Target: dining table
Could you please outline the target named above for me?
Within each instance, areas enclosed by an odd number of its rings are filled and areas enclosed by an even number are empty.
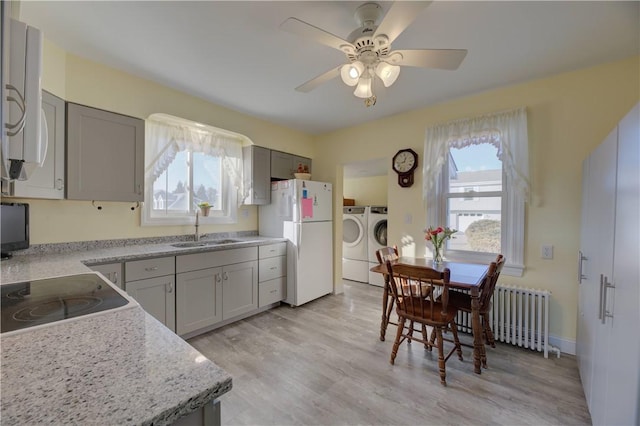
[[[450,271],[450,280],[449,287],[462,290],[468,290],[471,298],[471,317],[473,341],[474,373],[481,374],[481,365],[486,363],[486,356],[484,344],[482,338],[482,329],[479,308],[479,299],[480,287],[484,280],[490,266],[485,264],[444,261],[434,264],[431,259],[402,256],[391,261],[391,265],[404,265],[416,267],[430,268],[442,271],[447,267]],[[378,264],[370,269],[370,271],[384,274],[384,281],[382,307],[382,317],[380,331],[380,340],[384,342],[387,327],[390,322],[393,305],[389,305],[390,281],[385,264]]]

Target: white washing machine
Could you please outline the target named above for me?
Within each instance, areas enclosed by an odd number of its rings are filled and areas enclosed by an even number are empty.
[[[384,247],[388,246],[387,235],[387,206],[368,206],[368,233],[368,255],[369,269],[377,265],[378,263],[376,255],[376,251]],[[384,286],[384,280],[382,274],[368,271],[368,281],[370,284],[382,287]]]
[[[369,279],[368,244],[367,229],[367,208],[363,206],[355,206],[351,207],[343,207],[343,278],[345,279],[367,283]]]

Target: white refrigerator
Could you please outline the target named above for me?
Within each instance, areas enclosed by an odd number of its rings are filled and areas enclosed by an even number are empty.
[[[295,179],[282,181],[271,182],[271,204],[259,206],[259,234],[263,236],[287,238],[287,291],[285,302],[293,306],[298,306],[333,292],[333,268],[332,185],[328,183]]]

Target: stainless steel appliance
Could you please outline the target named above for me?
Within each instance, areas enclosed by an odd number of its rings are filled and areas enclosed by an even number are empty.
[[[129,308],[137,306],[136,302],[125,293],[111,285],[103,276],[97,273],[80,274],[0,285],[1,295],[1,333],[7,333],[16,332],[33,327],[42,326],[89,315],[104,313],[111,310]]]

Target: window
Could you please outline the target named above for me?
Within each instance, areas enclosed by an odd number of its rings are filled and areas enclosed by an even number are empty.
[[[201,223],[237,223],[237,205],[243,200],[242,175],[242,145],[248,138],[231,132],[163,114],[154,114],[146,121],[145,162],[145,199],[142,221],[142,225],[169,225],[192,224],[200,202],[207,202],[212,206],[208,217],[201,218]]]
[[[427,207],[427,226],[447,226],[458,230],[453,239],[447,241],[445,257],[452,260],[488,263],[494,259],[498,253],[505,255],[507,262],[503,271],[507,275],[521,276],[524,269],[524,203],[529,195],[526,109],[521,109],[447,123],[429,128],[426,135],[423,171],[424,177],[424,197]]]

